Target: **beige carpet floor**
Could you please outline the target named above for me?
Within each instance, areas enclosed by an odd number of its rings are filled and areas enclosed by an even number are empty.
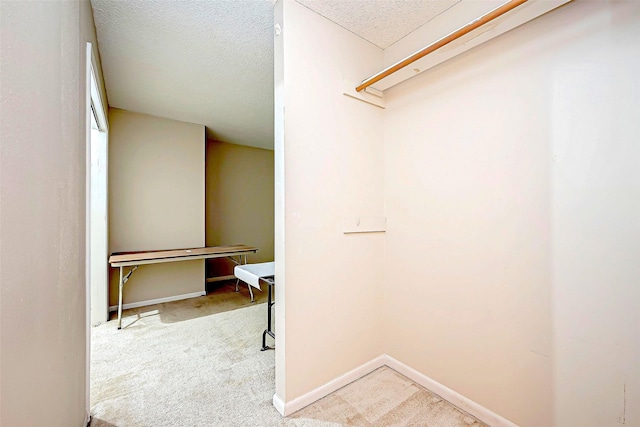
[[[399,426],[480,427],[485,425],[391,369],[383,367],[286,418],[281,417],[271,404],[274,391],[274,351],[260,351],[262,331],[266,323],[265,292],[256,295],[259,299],[254,305],[249,302],[247,289],[235,294],[232,284],[223,284],[213,293],[204,297],[124,311],[123,330],[118,330],[114,320],[92,329],[91,382],[92,427],[102,427],[309,426]]]

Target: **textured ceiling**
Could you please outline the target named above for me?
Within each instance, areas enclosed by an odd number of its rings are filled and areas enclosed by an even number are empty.
[[[376,45],[384,49],[407,35],[459,2],[461,0],[296,0],[301,4]]]
[[[155,0],[92,0],[93,11],[109,104],[112,107],[205,125],[211,139],[264,148],[273,148],[273,2],[269,0],[244,1],[234,0],[177,1]]]
[[[273,0],[91,0],[109,105],[113,107],[183,121],[205,125],[209,139],[263,148],[273,149]],[[461,0],[296,0],[301,4],[376,45],[385,48],[407,35]]]

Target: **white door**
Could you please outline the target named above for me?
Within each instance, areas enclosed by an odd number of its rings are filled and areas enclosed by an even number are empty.
[[[108,321],[108,173],[108,126],[105,108],[102,102],[96,72],[96,63],[92,44],[87,42],[86,57],[86,101],[87,109],[86,113],[87,123],[86,133],[87,143],[86,182],[86,325],[86,400],[87,422],[90,418],[90,370],[91,326]]]
[[[108,318],[108,262],[107,217],[107,134],[92,125],[91,133],[90,186],[90,264],[91,301],[90,305],[91,315],[91,322],[93,326],[106,322]],[[97,122],[92,119],[93,124]]]
[[[90,92],[89,112],[91,124],[89,169],[87,173],[88,185],[88,228],[89,238],[88,247],[89,278],[90,286],[88,290],[90,295],[90,323],[94,326],[108,321],[108,176],[108,135],[107,120],[95,71],[96,63],[90,43],[87,52],[88,60]]]

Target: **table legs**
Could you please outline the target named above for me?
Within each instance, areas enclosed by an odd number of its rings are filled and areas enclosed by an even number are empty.
[[[237,261],[232,257],[230,257],[233,262],[237,265],[246,265],[247,263],[247,254],[238,256],[238,260]],[[251,285],[247,284],[249,292],[250,292],[251,302],[255,302],[254,296]],[[236,278],[235,292],[239,292],[239,285],[240,279]]]
[[[261,352],[272,348],[266,345],[266,335],[268,335],[275,339],[275,334],[272,329],[272,307],[275,303],[273,300],[273,296],[274,278],[264,279],[262,280],[268,283],[268,297],[267,308],[268,312],[267,319],[267,329],[263,331],[262,340],[262,345]]]
[[[127,282],[134,271],[138,269],[138,265],[132,267],[130,271],[123,277],[123,271],[124,267],[122,266],[119,267],[120,271],[119,289],[118,308],[118,329],[121,329],[122,313],[123,288],[125,283]]]
[[[121,265],[119,268],[119,289],[118,310],[118,329],[121,329],[122,306],[123,290],[123,268]]]

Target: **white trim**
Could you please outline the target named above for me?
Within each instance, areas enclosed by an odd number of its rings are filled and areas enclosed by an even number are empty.
[[[385,365],[386,355],[381,355],[374,359],[311,391],[284,404],[284,415],[287,416],[311,404],[337,390]]]
[[[200,291],[192,293],[172,296],[149,300],[131,303],[123,304],[123,309],[139,308],[140,307],[163,303],[177,301],[187,299],[194,298],[206,295],[206,291]],[[109,306],[109,312],[113,312],[117,311],[118,307],[117,305],[112,305],[114,306]]]
[[[283,400],[276,394],[274,394],[273,397],[273,405],[280,414],[284,416],[285,412],[285,405]]]
[[[384,355],[385,359],[385,365],[412,380],[457,407],[468,413],[483,422],[493,427],[518,427],[516,424],[499,415],[474,401],[453,390],[425,375],[407,365],[388,355]]]
[[[99,68],[97,64],[96,58],[91,47],[91,58],[90,63],[91,71],[90,82],[89,86],[91,103],[96,113],[96,120],[100,131],[104,132],[108,132],[108,126],[107,111],[105,111],[105,103],[103,102],[102,95],[100,88],[104,86],[97,71]]]
[[[91,240],[91,225],[90,221],[91,215],[90,197],[91,151],[91,122],[90,117],[91,111],[91,82],[92,44],[88,41],[86,45],[85,84],[85,194],[85,291],[85,337],[86,342],[85,349],[85,388],[85,411],[88,416],[90,413],[90,384],[91,340]]]
[[[285,402],[278,396],[274,394],[273,399],[273,405],[281,415],[287,416],[313,403],[356,380],[357,380],[383,366],[387,366],[427,389],[457,407],[473,416],[479,420],[493,427],[518,427],[518,425],[512,422],[483,406],[410,367],[387,354],[383,354],[372,360],[321,386],[289,402]]]

